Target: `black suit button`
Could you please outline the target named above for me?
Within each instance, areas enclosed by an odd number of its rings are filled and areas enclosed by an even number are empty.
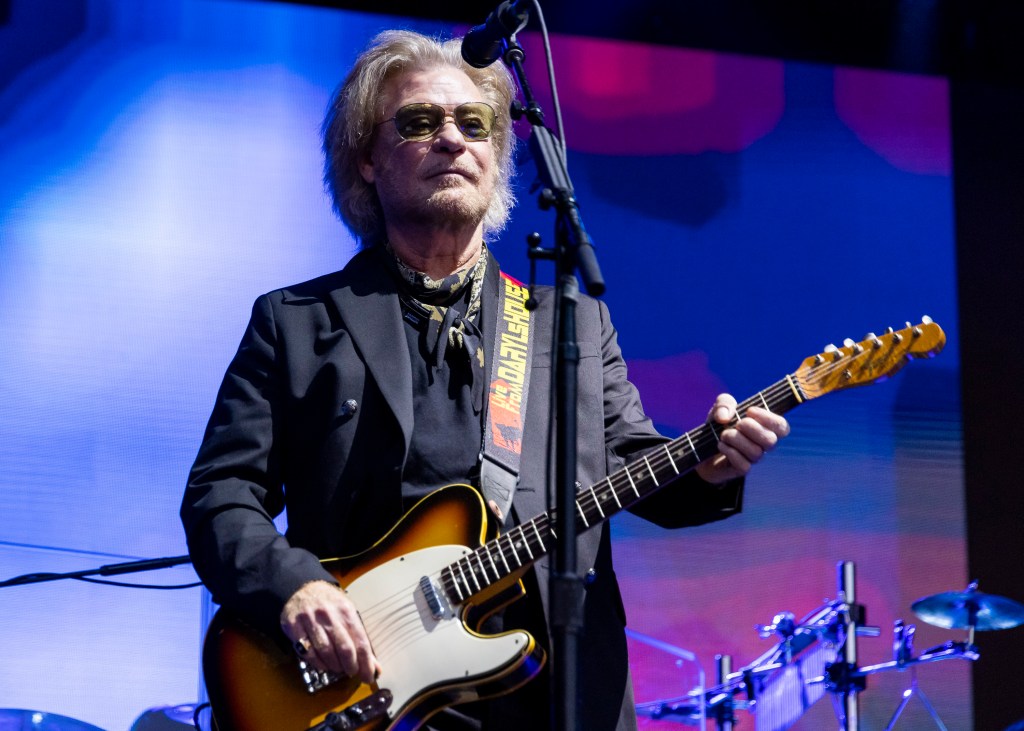
[[[340,406],[339,415],[345,417],[355,414],[358,409],[358,402],[353,399],[348,399]]]

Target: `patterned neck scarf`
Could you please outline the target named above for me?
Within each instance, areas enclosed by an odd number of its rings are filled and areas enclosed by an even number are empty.
[[[388,244],[388,260],[393,263],[393,270],[403,286],[400,295],[406,308],[426,316],[426,341],[433,360],[432,366],[437,370],[443,366],[446,353],[449,348],[461,354],[469,366],[474,409],[477,414],[482,410],[485,375],[484,370],[484,352],[482,332],[476,321],[481,307],[481,295],[487,267],[488,251],[484,244],[477,262],[438,280],[411,268],[399,259]],[[468,309],[464,316],[451,306],[464,292],[470,286]]]

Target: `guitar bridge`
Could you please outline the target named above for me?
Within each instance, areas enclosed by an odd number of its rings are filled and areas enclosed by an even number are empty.
[[[308,693],[312,694],[341,679],[341,676],[329,671],[320,671],[314,668],[305,661],[299,661],[298,666],[303,683]]]

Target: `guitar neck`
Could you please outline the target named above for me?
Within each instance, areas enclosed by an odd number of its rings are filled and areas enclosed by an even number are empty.
[[[716,454],[720,432],[729,426],[709,421],[661,446],[590,487],[579,490],[576,495],[576,531],[581,532],[599,524],[665,486]],[[552,509],[486,543],[441,571],[441,583],[450,602],[460,604],[513,573],[533,563],[548,553],[555,538],[556,510]],[[794,376],[788,376],[737,405],[737,421],[753,406],[759,406],[776,413],[784,413],[806,400]]]

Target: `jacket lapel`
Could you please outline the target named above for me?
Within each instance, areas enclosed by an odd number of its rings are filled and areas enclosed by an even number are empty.
[[[406,452],[409,447],[413,425],[413,403],[411,365],[395,282],[378,260],[380,253],[373,248],[358,253],[345,268],[343,285],[329,293],[366,366],[398,421],[404,437]]]

